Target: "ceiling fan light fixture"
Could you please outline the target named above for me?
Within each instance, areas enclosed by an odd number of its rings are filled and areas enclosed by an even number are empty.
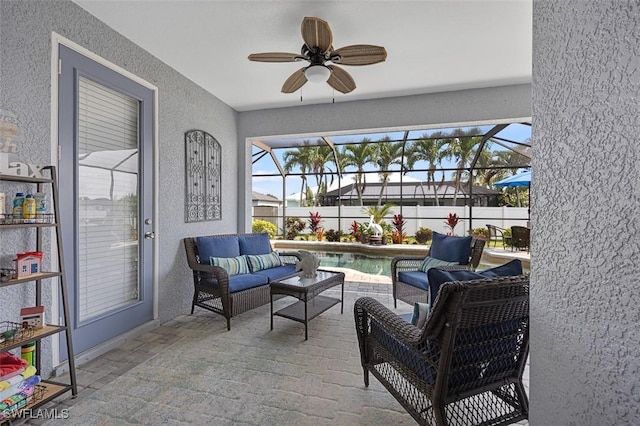
[[[307,80],[313,83],[323,83],[327,81],[331,73],[330,69],[323,65],[313,65],[306,68],[305,72],[305,76]]]

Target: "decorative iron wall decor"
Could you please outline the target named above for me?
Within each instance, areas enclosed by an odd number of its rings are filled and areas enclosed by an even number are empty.
[[[185,222],[194,222],[216,220],[221,220],[221,146],[215,138],[206,132],[199,130],[193,130],[185,133],[185,149],[186,189],[185,212]]]

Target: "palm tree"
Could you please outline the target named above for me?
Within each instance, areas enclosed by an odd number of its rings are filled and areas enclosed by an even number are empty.
[[[439,201],[435,177],[436,168],[440,163],[443,157],[442,149],[444,145],[443,140],[431,138],[424,134],[421,138],[413,142],[413,144],[409,147],[407,155],[407,169],[412,169],[417,161],[425,160],[428,164],[428,169],[426,173],[427,177],[427,184],[432,185],[435,201],[435,205],[439,207]]]
[[[515,166],[510,169],[504,168],[498,171],[501,173],[496,173],[494,180],[500,180],[516,174],[518,169],[522,166],[530,164],[530,159],[516,152],[509,149],[507,150],[495,152],[496,164],[504,167]],[[521,195],[518,187],[514,187],[514,189],[516,200],[516,206],[520,208],[522,204]],[[511,188],[507,188],[507,193]]]
[[[482,136],[469,136],[481,134],[478,128],[473,128],[466,131],[459,129],[454,130],[453,134],[458,136],[450,139],[450,143],[444,151],[444,156],[455,160],[457,165],[457,169],[454,173],[455,187],[453,205],[455,206],[457,202],[457,196],[460,191],[460,187],[462,180],[465,167],[469,164],[475,154],[478,146],[482,140]]]
[[[388,168],[393,164],[403,165],[401,160],[402,156],[403,142],[392,142],[388,135],[381,139],[380,139],[376,145],[375,156],[376,160],[375,162],[379,169],[380,182],[382,183],[378,199],[378,206],[382,206],[382,197],[390,176],[391,172]]]
[[[375,163],[375,159],[374,155],[375,150],[371,144],[371,140],[367,138],[363,138],[362,142],[358,144],[346,144],[341,152],[342,163],[343,167],[356,167],[356,173],[354,179],[354,186],[356,190],[359,205],[363,207],[363,202],[362,195],[366,186],[366,175],[364,172],[365,165],[369,163]]]
[[[309,159],[310,172],[315,175],[317,187],[315,199],[315,204],[320,206],[321,196],[326,193],[328,187],[333,181],[334,174],[337,170],[337,166],[333,151],[329,146],[325,145],[315,146]],[[333,163],[336,167],[335,171],[328,166]],[[331,181],[328,182],[329,177]]]
[[[308,145],[310,141],[306,140],[304,142],[305,146],[300,146],[293,150],[285,151],[283,155],[285,173],[290,173],[294,168],[299,167],[300,169],[302,182],[300,192],[300,206],[303,206],[303,199],[307,187],[308,189],[306,174],[309,170],[310,159],[314,148]]]

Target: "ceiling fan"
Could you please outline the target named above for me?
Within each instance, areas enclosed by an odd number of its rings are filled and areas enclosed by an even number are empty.
[[[317,82],[325,81],[334,89],[343,93],[349,93],[356,88],[355,82],[349,73],[338,66],[326,63],[358,66],[375,64],[386,60],[387,53],[384,47],[364,44],[350,45],[334,50],[332,45],[333,41],[332,32],[327,22],[319,18],[313,17],[305,17],[302,22],[301,30],[304,43],[300,54],[279,52],[254,53],[248,56],[248,60],[260,62],[289,62],[306,61],[310,64],[295,72],[286,80],[281,89],[282,93],[293,93],[301,87],[308,81]]]

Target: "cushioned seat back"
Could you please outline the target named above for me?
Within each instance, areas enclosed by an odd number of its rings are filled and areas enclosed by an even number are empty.
[[[196,237],[195,241],[199,264],[210,264],[210,257],[225,258],[223,257],[230,258],[240,256],[240,248],[238,236],[204,236],[200,237]]]
[[[247,234],[238,236],[240,254],[245,255],[254,255],[269,254],[272,250],[270,243],[269,237],[267,233],[261,233],[259,234]]]

